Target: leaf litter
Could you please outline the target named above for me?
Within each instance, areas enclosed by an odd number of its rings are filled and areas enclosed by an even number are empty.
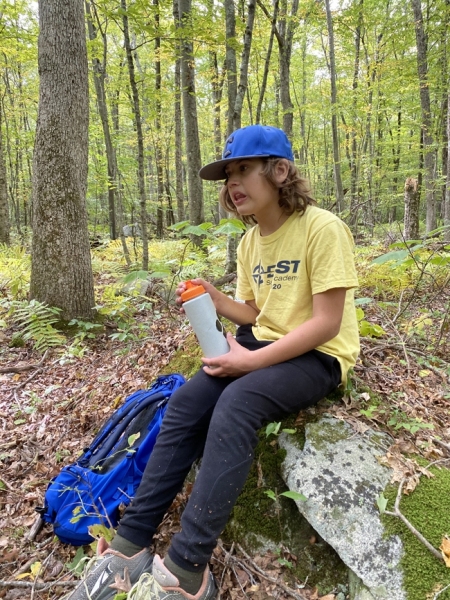
[[[103,332],[88,342],[88,351],[78,358],[64,361],[55,349],[45,356],[45,360],[28,346],[3,350],[0,374],[0,419],[2,435],[0,442],[0,599],[57,600],[70,590],[77,578],[66,566],[73,562],[77,549],[60,543],[46,524],[31,542],[26,538],[36,519],[35,507],[42,504],[47,483],[63,466],[75,461],[105,420],[129,394],[150,384],[157,375],[168,371],[167,366],[178,349],[187,346],[188,331],[181,326],[181,319],[174,308],[161,305],[157,321],[151,311],[138,315],[149,322],[149,337],[135,342],[117,342]],[[450,456],[449,371],[442,369],[425,369],[417,354],[409,353],[405,364],[405,348],[397,344],[363,338],[361,358],[354,370],[354,388],[341,399],[323,409],[348,422],[361,434],[370,427],[391,433],[393,443],[380,461],[393,469],[393,481],[406,480],[404,491],[411,494],[421,475],[430,476],[429,471],[410,456],[419,455],[434,463],[447,464]],[[279,563],[279,556],[272,553],[250,556],[240,547],[225,547],[220,541],[214,552],[211,565],[220,585],[220,600],[249,599],[335,600],[334,592],[323,596],[304,582],[295,580],[290,570]],[[180,518],[191,489],[188,483],[183,491],[178,495],[155,536],[155,551],[164,554],[172,534],[180,528]],[[450,561],[450,544],[445,537],[440,548],[446,561]],[[377,405],[371,408],[373,393],[378,397]],[[289,561],[295,564],[296,557],[289,556]]]

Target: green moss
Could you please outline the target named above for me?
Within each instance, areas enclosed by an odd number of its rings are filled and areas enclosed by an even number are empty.
[[[403,495],[400,504],[400,510],[413,526],[438,550],[445,534],[450,534],[450,470],[432,467],[430,470],[436,477],[429,479],[422,475],[419,485],[409,496]],[[405,553],[401,563],[404,573],[404,582],[408,600],[424,600],[432,597],[440,590],[450,584],[450,570],[427,550],[425,546],[409,531],[399,518],[383,514],[382,519],[386,529],[386,535],[398,535],[403,542]],[[391,486],[384,493],[389,502],[386,510],[392,510],[397,492],[397,487]],[[450,588],[438,596],[440,600],[450,600]]]
[[[288,489],[281,477],[281,464],[285,456],[285,451],[279,448],[275,435],[266,437],[264,428],[259,434],[259,442],[255,451],[255,459],[243,490],[237,501],[222,537],[226,543],[238,542],[254,554],[267,548],[276,551],[282,544],[297,556],[297,563],[292,572],[301,582],[308,578],[308,585],[317,585],[321,594],[329,592],[339,584],[347,584],[347,569],[331,546],[323,542],[311,544],[309,539],[317,534],[299,511],[294,501],[279,495]],[[282,423],[282,428],[293,428],[295,415]],[[276,494],[276,500],[271,499],[266,493],[269,489]]]
[[[193,334],[186,339],[186,345],[184,348],[180,348],[173,356],[166,368],[167,372],[176,372],[182,374],[187,379],[191,378],[202,366],[201,358],[203,355],[194,334]]]

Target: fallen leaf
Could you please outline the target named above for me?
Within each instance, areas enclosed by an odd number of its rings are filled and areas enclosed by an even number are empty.
[[[450,568],[450,540],[448,537],[444,537],[441,544],[440,548],[446,567]]]

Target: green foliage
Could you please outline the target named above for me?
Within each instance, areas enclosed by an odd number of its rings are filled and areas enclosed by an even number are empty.
[[[279,435],[279,433],[283,432],[288,434],[292,434],[296,432],[296,429],[289,429],[287,428],[281,429],[281,422],[271,422],[266,426],[265,430],[265,434],[267,438],[269,435]]]
[[[364,337],[382,337],[386,333],[383,328],[379,325],[368,321],[364,318],[365,316],[364,310],[357,306],[356,311],[360,335]]]
[[[0,243],[0,293],[7,295],[10,299],[17,300],[25,298],[29,292],[30,269],[31,265],[30,256],[24,247],[19,245],[13,245],[9,246]]]
[[[435,477],[429,479],[422,476],[418,486],[411,494],[402,496],[399,509],[413,526],[437,549],[441,545],[444,535],[449,533],[448,524],[449,507],[450,469],[432,467],[429,469]],[[401,563],[408,600],[423,600],[427,598],[433,598],[438,591],[450,584],[450,570],[427,550],[421,542],[407,528],[399,518],[383,514],[381,518],[385,527],[386,535],[399,535],[405,550]],[[385,491],[385,498],[391,507],[394,504],[397,493],[397,486],[389,486]],[[450,600],[450,588],[439,596],[439,600]]]
[[[14,301],[10,303],[9,314],[12,321],[20,327],[22,336],[24,340],[32,342],[35,349],[42,352],[51,347],[61,346],[65,342],[65,338],[53,325],[58,322],[61,309],[54,307],[50,307],[35,300],[29,301]]]

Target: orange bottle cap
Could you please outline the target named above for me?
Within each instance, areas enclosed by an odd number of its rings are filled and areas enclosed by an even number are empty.
[[[203,294],[206,292],[205,288],[201,285],[196,285],[191,280],[185,281],[186,289],[181,295],[182,302],[185,302]]]

